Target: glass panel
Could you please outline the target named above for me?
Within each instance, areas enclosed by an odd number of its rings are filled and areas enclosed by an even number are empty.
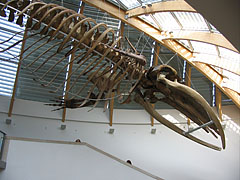
[[[204,19],[199,13],[185,12],[174,12],[174,13],[183,27],[184,30],[200,30],[198,31],[204,30],[209,31],[209,29],[207,25],[205,20]]]
[[[129,9],[131,9],[137,7],[141,5],[137,0],[121,0],[122,3]]]
[[[213,25],[209,23],[211,28],[212,32],[216,33],[220,33]]]
[[[146,22],[152,25],[157,28],[159,27],[157,25],[150,15],[142,15],[138,17],[140,18]]]
[[[174,30],[178,30],[182,28],[180,26],[171,14],[170,12],[160,12],[162,13],[157,13],[153,15],[159,23],[162,29],[163,30],[167,30],[169,31]]]
[[[180,40],[178,41],[186,47],[190,49],[192,48],[190,46],[188,40]]]
[[[220,56],[227,59],[230,59],[232,63],[235,63],[238,67],[240,70],[240,54],[236,52],[229,50],[225,48],[219,47]]]
[[[162,0],[141,0],[143,3],[148,4],[152,4],[157,2],[164,1]]]
[[[236,74],[239,74],[240,72],[239,65],[235,63],[231,63],[233,62],[229,59],[228,59],[214,55],[200,53],[194,53],[194,56],[193,61],[196,61],[208,64],[214,66],[215,68],[218,67],[218,68],[227,70]]]
[[[226,87],[235,91],[239,93],[240,93],[240,76],[228,71],[224,70],[223,69],[222,73],[224,77],[222,86],[225,87]]]
[[[201,53],[213,55],[218,55],[217,49],[215,45],[210,44],[196,41],[190,41],[194,50],[195,53]]]

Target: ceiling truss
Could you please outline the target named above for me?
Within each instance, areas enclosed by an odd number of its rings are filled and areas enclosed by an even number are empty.
[[[127,11],[125,11],[114,5],[104,0],[82,0],[86,3],[103,11],[108,13],[112,16],[133,27],[140,31],[144,32],[147,35],[156,41],[173,51],[177,53],[181,57],[186,60],[189,64],[198,70],[202,73],[211,81],[216,84],[217,87],[225,94],[240,108],[240,98],[239,94],[232,90],[222,86],[223,76],[217,72],[212,68],[208,65],[203,63],[197,62],[192,62],[191,59],[193,57],[193,53],[188,49],[174,39],[174,37],[167,39],[165,35],[159,30],[149,24],[145,23],[144,21],[137,17],[128,17]],[[211,36],[211,42],[209,39],[207,43],[215,44],[219,44],[220,41],[225,42],[227,44],[222,43],[222,47],[230,49],[235,51],[237,50],[232,48],[228,47],[229,42],[223,37],[220,39],[216,37],[209,32],[209,36]],[[195,39],[190,36],[189,39]],[[152,12],[147,12],[150,13]]]

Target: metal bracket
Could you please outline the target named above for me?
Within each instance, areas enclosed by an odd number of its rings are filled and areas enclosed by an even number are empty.
[[[213,121],[210,121],[196,128],[183,133],[185,135],[187,135],[197,130],[205,127],[210,125],[214,123]]]
[[[0,169],[6,169],[6,162],[1,160],[0,161]]]

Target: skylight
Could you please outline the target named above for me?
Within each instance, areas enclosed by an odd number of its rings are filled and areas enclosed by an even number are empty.
[[[157,13],[153,15],[156,19],[161,27],[162,30],[167,30],[169,31],[181,29],[181,27],[177,22],[175,18],[174,18],[170,12],[160,12],[162,13]]]
[[[240,81],[240,57],[239,53],[232,51],[228,49],[211,44],[198,41],[190,40],[186,40],[178,38],[177,42],[178,41],[194,53],[194,58],[191,60],[207,64],[209,65],[217,71],[224,76],[224,82],[221,86],[229,88],[239,93],[240,93],[239,83]],[[144,15],[138,16],[145,22],[152,25],[162,31],[174,32],[172,33],[177,35],[179,31],[186,31],[203,32],[210,33],[220,33],[217,29],[206,20],[205,20],[201,14],[194,12],[167,12],[163,11],[165,12],[161,12]]]
[[[122,3],[129,9],[131,9],[137,7],[141,5],[138,0],[121,0],[121,4]]]
[[[185,30],[190,30],[205,31],[209,31],[209,29],[207,25],[205,20],[204,19],[199,13],[185,12],[174,12],[175,15],[178,20],[182,26],[182,29]]]

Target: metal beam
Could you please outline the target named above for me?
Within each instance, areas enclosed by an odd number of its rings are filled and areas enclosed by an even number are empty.
[[[69,92],[71,78],[70,77],[67,81],[66,86],[64,100],[68,98],[68,90]],[[62,122],[65,122],[67,110],[67,108],[64,108],[62,114]],[[85,6],[85,3],[83,2],[82,1],[81,6],[79,10],[79,13],[82,14],[83,14]],[[68,75],[72,73],[72,71],[73,63],[70,63],[69,66],[68,73],[67,71]],[[70,59],[71,62],[74,58],[75,54],[76,53],[72,53]]]
[[[191,70],[191,65],[188,63],[187,62],[186,69],[185,84],[190,87],[191,87],[191,72],[192,68]],[[190,125],[191,121],[191,120],[189,117],[187,120],[187,124]]]
[[[114,103],[114,98],[115,92],[112,92],[111,97],[110,103],[109,107],[110,105],[109,109],[110,107],[109,112],[109,125],[112,126],[113,122],[113,117]]]
[[[154,53],[153,66],[157,66],[158,64],[158,60],[160,51],[160,47],[159,43],[156,42],[154,50]],[[154,119],[151,115],[150,119],[151,121],[151,126],[154,126]],[[152,104],[153,108],[155,108],[155,106],[156,105]]]
[[[68,90],[69,92],[71,78],[68,78],[67,82],[66,83],[66,88],[65,93],[64,100],[68,99]],[[66,116],[66,108],[63,109],[62,118],[62,122],[65,122]],[[69,66],[68,75],[72,73],[73,62],[69,64]],[[70,61],[72,61],[74,59],[75,53],[73,53],[72,52]]]
[[[186,70],[185,83],[187,86],[191,87],[191,65],[188,63],[187,62]]]
[[[80,8],[80,14],[83,14],[85,6],[85,3],[83,1]]]
[[[220,90],[233,100],[233,101],[240,109],[240,96],[235,92],[229,89],[222,87],[221,82],[222,84],[222,76],[208,65],[202,63],[192,62],[191,59],[193,56],[192,52],[188,49],[176,41],[172,39],[161,40],[164,38],[164,37],[158,29],[146,23],[142,20],[136,17],[126,18],[126,14],[127,15],[125,11],[120,9],[116,6],[104,0],[81,0],[88,4],[101,10],[108,13],[112,16],[118,19],[119,19],[125,23],[130,25],[136,29],[142,32],[143,32],[154,40],[158,42],[171,50],[175,52],[189,63],[195,68],[205,75],[208,79],[217,85]]]
[[[120,25],[119,34],[119,38],[120,36],[123,37],[124,33],[124,29],[125,23],[122,21],[120,21]],[[121,41],[118,42],[118,47],[122,48],[121,47]]]
[[[217,87],[216,89],[216,105],[220,120],[222,121],[222,104],[221,99],[222,101],[221,92]]]
[[[178,0],[180,1],[163,1],[155,3],[154,3],[150,6],[146,6],[146,8],[144,8],[140,7],[136,8],[126,11],[126,14],[128,14],[128,17],[134,17],[146,14],[149,14],[161,12],[177,12],[175,11],[182,12],[196,12],[196,10],[189,5],[189,4],[182,0]]]
[[[109,105],[110,106],[109,109],[109,125],[112,126],[113,122],[113,118],[114,104],[114,100],[115,92],[112,92],[111,97],[111,99]],[[118,37],[121,37],[119,36],[123,37],[124,33],[124,29],[125,23],[121,21],[120,20],[120,24]],[[118,47],[121,47],[121,41],[118,42]]]
[[[197,128],[190,130],[186,132],[184,132],[184,135],[187,135],[202,128],[206,127],[214,123],[213,121],[210,121],[202,125],[197,127]]]
[[[12,115],[13,108],[14,104],[15,97],[17,86],[19,75],[19,73],[21,65],[21,61],[23,57],[23,54],[25,46],[27,35],[27,29],[25,28],[23,39],[21,49],[20,56],[17,69],[15,80],[13,88],[12,96],[11,99],[8,113],[8,117],[11,117]]]

